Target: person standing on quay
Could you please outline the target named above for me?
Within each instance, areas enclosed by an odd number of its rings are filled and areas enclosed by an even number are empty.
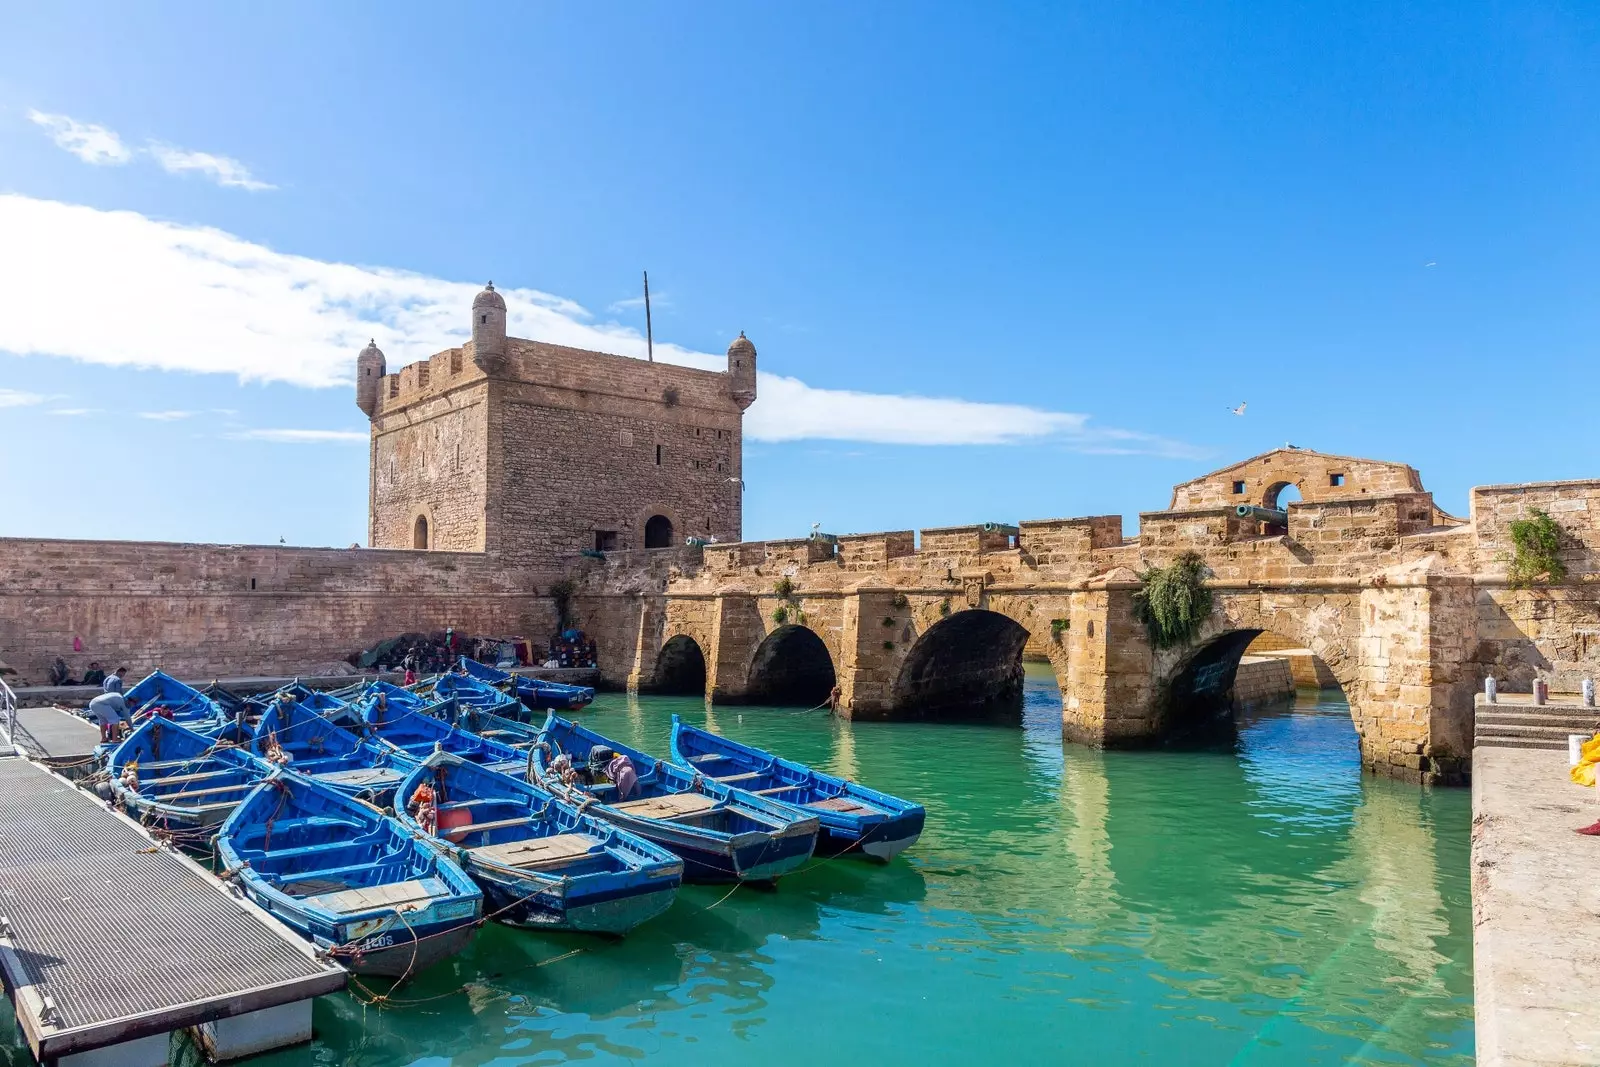
[[[107,676],[102,684],[103,690],[107,693],[114,693],[121,694],[124,690],[124,683],[128,668],[120,665],[111,675]]]

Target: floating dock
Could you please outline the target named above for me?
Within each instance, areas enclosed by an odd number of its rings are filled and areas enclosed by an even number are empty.
[[[0,721],[0,741],[6,740],[9,726],[9,740],[22,750],[22,754],[76,777],[72,772],[76,764],[88,764],[101,740],[99,727],[83,717],[65,709],[56,707],[22,707],[14,710],[14,722]]]
[[[18,756],[0,756],[0,972],[24,1037],[39,1061],[77,1067],[158,1065],[166,1063],[169,1033],[197,1026],[202,1043],[219,1059],[231,1059],[311,1038],[311,998],[345,988],[348,975],[335,964],[318,959],[310,944],[231,891],[190,859],[158,846],[139,826],[49,770]]]

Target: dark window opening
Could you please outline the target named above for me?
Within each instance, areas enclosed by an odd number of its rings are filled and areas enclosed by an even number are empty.
[[[594,535],[594,546],[597,551],[612,551],[616,549],[618,536],[616,531],[595,530]]]
[[[1332,473],[1329,477],[1329,485],[1333,487],[1339,487],[1345,485],[1345,475],[1342,473]]]
[[[480,324],[487,324],[487,314],[483,314],[480,320]]]
[[[644,547],[648,549],[668,548],[672,546],[673,540],[673,526],[669,519],[661,515],[654,515],[647,520],[644,531]]]
[[[708,533],[711,529],[711,521],[708,517],[705,521],[705,528]]]
[[[662,461],[662,446],[658,443],[655,448],[655,461],[656,465],[661,465]]]
[[[252,577],[250,580],[250,589],[255,590],[257,586],[256,583],[256,579]]]
[[[1232,484],[1232,494],[1239,495],[1246,493],[1246,482],[1242,481],[1234,481]]]
[[[423,516],[418,516],[415,521],[414,528],[414,549],[425,550],[429,548],[429,526],[427,518]]]

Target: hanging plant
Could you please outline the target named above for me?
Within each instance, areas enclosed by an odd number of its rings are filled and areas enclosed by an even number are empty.
[[[1051,619],[1050,627],[1053,638],[1059,642],[1063,634],[1069,630],[1070,626],[1070,619],[1064,618]]]
[[[893,651],[895,647],[894,643],[887,640],[883,642],[883,647],[885,651]]]
[[[1141,588],[1133,595],[1135,615],[1146,627],[1155,648],[1168,648],[1191,640],[1211,611],[1213,600],[1211,591],[1204,586],[1205,563],[1198,554],[1187,551],[1165,568],[1151,567],[1139,574]]]
[[[882,626],[886,628],[891,628],[895,626],[896,621],[893,617],[887,616],[882,619]]]
[[[772,618],[775,624],[782,627],[788,621],[789,611],[787,606],[780,604],[772,613]]]
[[[1510,530],[1514,548],[1514,554],[1508,569],[1508,580],[1513,588],[1527,588],[1535,584],[1542,585],[1559,583],[1567,577],[1567,570],[1559,555],[1561,529],[1544,510],[1530,509],[1529,518],[1511,521]]]
[[[779,579],[775,584],[774,589],[775,594],[781,598],[787,599],[791,597],[794,591],[794,584],[789,577],[785,576]]]
[[[892,606],[898,609],[903,609],[909,604],[908,599],[904,593],[897,592],[892,599]]]
[[[939,613],[941,617],[950,615],[951,609],[951,601],[947,596],[941,603],[939,609]]]

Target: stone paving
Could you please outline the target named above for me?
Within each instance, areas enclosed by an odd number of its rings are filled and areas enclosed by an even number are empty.
[[[1479,747],[1474,753],[1472,853],[1477,1060],[1480,1067],[1541,1067],[1600,1064],[1600,838],[1575,835],[1572,830],[1600,819],[1600,795],[1569,782],[1566,752]]]

